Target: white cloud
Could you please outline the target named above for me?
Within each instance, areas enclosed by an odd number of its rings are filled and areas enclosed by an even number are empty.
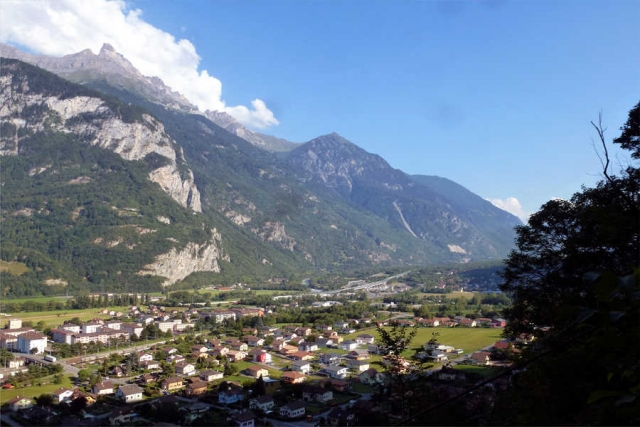
[[[200,57],[194,45],[187,39],[176,39],[173,35],[151,25],[142,19],[142,10],[130,9],[124,0],[62,0],[40,1],[4,0],[0,17],[0,41],[25,47],[36,53],[59,56],[76,52],[89,48],[96,54],[104,43],[109,43],[126,58],[144,75],[160,77],[171,88],[181,93],[201,110],[215,110],[227,112],[243,124],[255,128],[265,128],[279,123],[263,101],[256,99],[251,102],[252,108],[244,106],[227,106],[222,97],[222,83],[205,70],[199,70]]]
[[[490,202],[497,207],[510,213],[518,217],[525,223],[527,222],[530,215],[529,213],[525,212],[520,202],[517,198],[513,197],[509,197],[505,199],[486,199]]]

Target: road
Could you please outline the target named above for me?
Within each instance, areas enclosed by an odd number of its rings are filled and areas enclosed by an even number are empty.
[[[331,291],[321,291],[320,294],[325,295],[329,295],[338,294],[344,292],[354,292],[360,290],[365,290],[374,287],[385,285],[391,280],[399,278],[404,276],[411,271],[407,271],[378,281],[364,284],[353,287],[347,287],[348,285],[337,290]]]

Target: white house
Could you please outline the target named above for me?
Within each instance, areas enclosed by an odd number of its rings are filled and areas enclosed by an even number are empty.
[[[301,373],[307,374],[311,371],[311,366],[310,362],[306,361],[293,361],[291,364],[291,369],[294,371],[303,372]]]
[[[358,343],[356,341],[350,340],[346,340],[344,341],[338,345],[338,348],[348,351],[354,350],[358,347]]]
[[[265,412],[272,409],[275,404],[273,397],[268,395],[264,395],[250,400],[250,409],[260,409]]]
[[[330,365],[323,370],[329,374],[331,378],[338,379],[343,379],[347,376],[348,368],[346,367],[341,366],[337,365]]]
[[[135,402],[143,400],[143,389],[135,384],[130,385],[123,385],[119,387],[115,394],[117,398],[127,403]]]
[[[176,373],[183,375],[190,375],[194,373],[195,371],[195,366],[192,364],[185,361],[182,361],[175,364]]]
[[[54,397],[55,402],[58,403],[62,402],[66,399],[70,397],[74,394],[74,390],[64,388],[60,388],[52,393]]]
[[[280,408],[280,416],[287,418],[296,418],[301,417],[305,415],[306,407],[306,403],[303,401],[294,401],[296,402],[291,402],[285,405]]]

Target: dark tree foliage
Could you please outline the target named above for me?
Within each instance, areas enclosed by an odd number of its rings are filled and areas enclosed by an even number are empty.
[[[569,200],[552,200],[531,217],[528,225],[518,227],[517,247],[507,259],[502,289],[513,298],[513,306],[505,312],[510,323],[504,332],[512,338],[531,333],[536,340],[524,349],[521,362],[526,368],[511,376],[510,387],[496,401],[492,424],[640,424],[640,288],[639,284],[640,248],[640,169],[630,166],[616,175],[609,174],[605,165],[604,178],[593,188],[584,188]],[[630,151],[633,158],[640,158],[640,124],[638,103],[631,111],[621,136],[613,141]]]

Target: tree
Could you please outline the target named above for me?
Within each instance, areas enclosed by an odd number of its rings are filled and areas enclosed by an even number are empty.
[[[82,382],[89,380],[91,374],[89,370],[87,369],[81,369],[80,371],[79,369],[77,376],[79,381]]]
[[[261,374],[260,376],[256,381],[254,388],[254,395],[257,396],[262,396],[266,394],[266,389],[264,380]]]
[[[34,399],[39,406],[52,406],[54,403],[54,398],[52,394],[46,393],[48,394],[42,394]]]
[[[640,170],[631,165],[614,176],[609,170],[610,163],[604,129],[601,124],[592,123],[603,146],[603,179],[593,188],[584,188],[568,201],[554,200],[544,205],[540,211],[530,217],[529,224],[517,228],[516,248],[507,259],[501,289],[511,296],[514,305],[504,312],[509,322],[504,332],[513,339],[524,333],[533,335],[537,340],[524,349],[520,363],[527,367],[512,376],[507,392],[497,398],[492,423],[511,424],[638,424],[640,420],[640,271]],[[640,103],[632,109],[619,137],[613,142],[630,151],[632,159],[640,159]]]
[[[61,374],[56,374],[53,379],[53,383],[56,384],[61,384],[63,382],[64,376]]]

